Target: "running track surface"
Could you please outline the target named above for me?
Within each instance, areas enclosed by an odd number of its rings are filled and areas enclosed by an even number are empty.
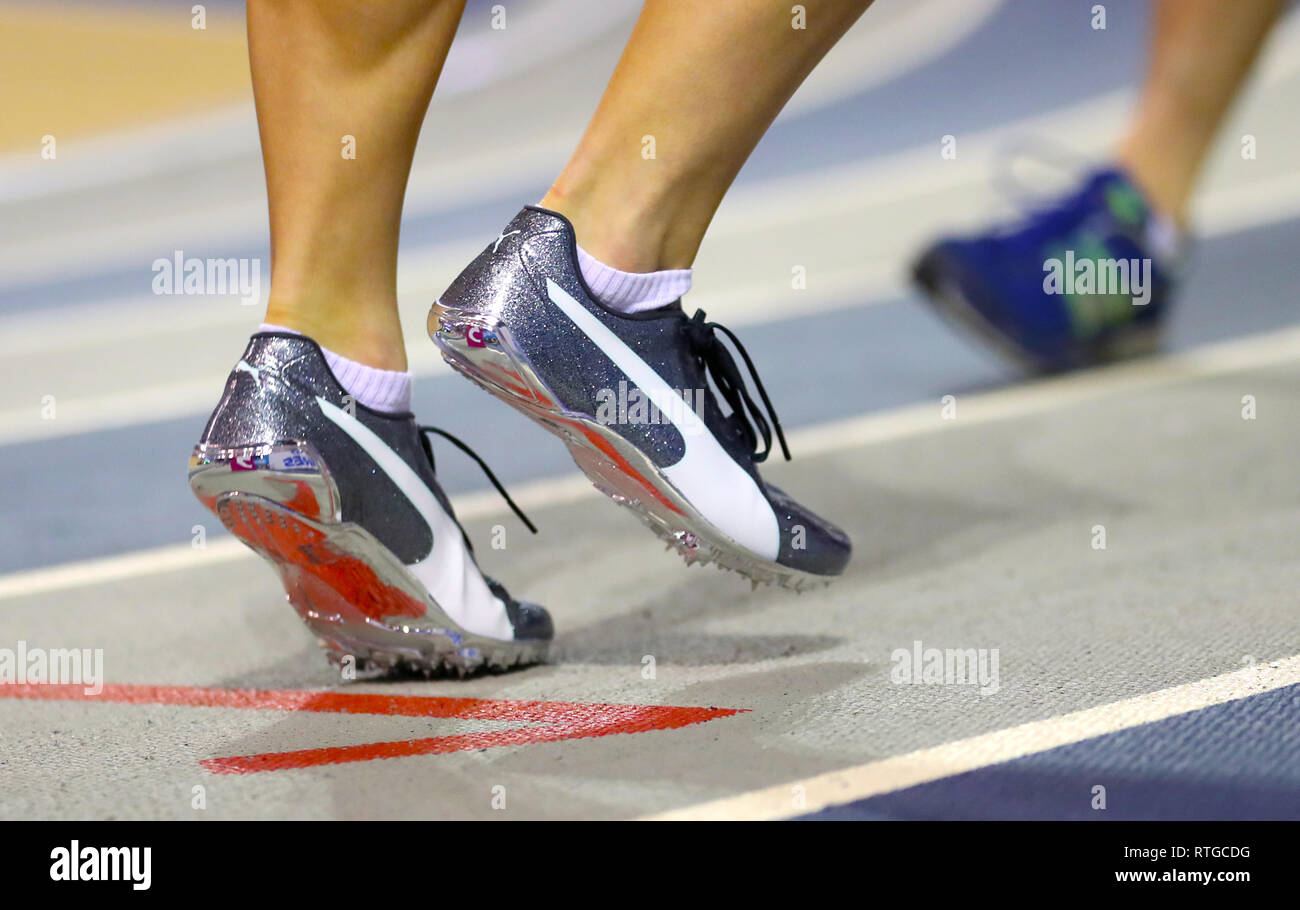
[[[0,284],[7,408],[0,418],[0,459],[11,479],[0,536],[5,646],[102,648],[109,683],[224,694],[164,699],[31,698],[0,688],[0,721],[7,735],[0,812],[9,817],[621,817],[680,812],[726,800],[736,816],[829,818],[1300,817],[1294,761],[1297,692],[1288,658],[1300,652],[1295,616],[1297,505],[1293,458],[1298,400],[1294,251],[1300,240],[1291,102],[1299,85],[1293,14],[1216,147],[1202,198],[1203,234],[1168,341],[1177,358],[1030,386],[937,324],[898,278],[910,252],[928,234],[1008,212],[988,183],[999,142],[1027,131],[1093,154],[1116,134],[1142,57],[1144,5],[1113,4],[1106,34],[1086,29],[1088,4],[879,2],[846,41],[925,33],[896,59],[865,42],[772,129],[742,176],[699,262],[699,305],[740,330],[794,439],[795,461],[769,474],[841,521],[855,538],[855,563],[836,586],[797,598],[675,563],[628,518],[571,482],[568,458],[544,435],[442,370],[419,331],[429,299],[522,202],[536,198],[590,109],[636,4],[617,4],[530,71],[525,91],[485,25],[488,4],[471,2],[447,89],[427,123],[404,228],[403,297],[421,413],[471,440],[510,485],[521,488],[544,534],[531,540],[483,496],[473,469],[442,453],[439,472],[468,509],[477,539],[505,525],[508,549],[484,554],[489,569],[553,609],[561,630],[554,664],[501,678],[338,685],[287,608],[269,571],[231,547],[184,487],[180,466],[257,310],[226,298],[153,298],[150,262],[171,254],[266,257],[263,193],[247,96],[177,129],[60,153],[60,171],[36,171],[19,155],[0,160],[5,249]],[[894,682],[895,653],[922,646],[999,652],[998,690]],[[867,791],[882,779],[908,783],[869,796],[760,809],[755,794],[851,767]],[[1177,694],[1154,701],[1137,725],[1120,705],[1242,671],[1265,667],[1267,687],[1235,686],[1219,702],[1187,710]],[[510,40],[533,44],[573,8],[557,2],[511,5]],[[321,694],[258,702],[247,690],[382,696],[375,712],[319,711]],[[331,757],[228,774],[236,757],[299,755]],[[936,151],[942,134],[958,136],[959,160],[946,170]],[[1086,736],[1059,738],[1069,718],[1092,710]],[[1236,142],[1246,132],[1258,137],[1260,159],[1243,163]],[[57,396],[59,420],[33,421],[44,394]],[[925,756],[948,746],[958,760],[928,773]],[[808,291],[789,291],[790,265],[807,266]],[[941,423],[938,400],[957,395],[958,420]],[[1241,419],[1244,394],[1258,401],[1256,420]],[[238,17],[237,5],[210,4],[213,17]],[[1030,746],[1003,748],[1028,723]],[[1092,548],[1096,524],[1107,527],[1107,549]],[[474,170],[475,141],[495,150]],[[157,4],[161,36],[176,26]],[[189,547],[198,526],[209,546]]]

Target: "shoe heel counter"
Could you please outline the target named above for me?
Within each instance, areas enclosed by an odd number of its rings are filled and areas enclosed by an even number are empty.
[[[427,320],[427,332],[453,368],[504,394],[511,403],[556,414],[561,408],[543,373],[568,370],[570,363],[554,364],[546,344],[525,345],[521,338],[552,322],[554,306],[538,273],[541,262],[562,260],[552,271],[577,275],[572,228],[562,216],[536,207],[525,207],[483,251],[475,258],[431,307]],[[525,347],[531,347],[532,355],[524,354]]]
[[[201,433],[196,447],[230,447],[260,441],[256,439],[243,439],[237,438],[252,424],[255,411],[255,402],[236,367],[228,376],[222,395],[207,420]]]
[[[283,506],[302,516],[321,522],[338,522],[341,518],[341,503],[337,485],[325,462],[311,445],[299,440],[229,449],[197,445],[189,463],[188,480],[192,491],[201,504],[220,516],[222,502],[238,496],[256,496]]]
[[[434,305],[445,304],[468,313],[487,315],[492,297],[489,278],[497,268],[498,255],[490,243],[464,268],[437,299]],[[439,329],[432,309],[427,320],[426,327],[431,337]]]
[[[489,242],[438,298],[437,302],[460,311],[481,316],[493,324],[507,320],[522,301],[545,298],[545,294],[531,273],[529,262],[535,259],[559,255],[573,259],[566,247],[565,222],[554,214],[527,206],[517,214],[496,237]],[[437,325],[431,312],[427,327],[431,336],[437,331]]]
[[[294,411],[288,382],[279,369],[283,363],[255,337],[227,379],[226,387],[191,454],[188,467],[190,489],[204,506],[219,514],[217,501],[235,494],[248,494],[263,497],[319,521],[339,521],[341,505],[337,484],[318,450],[303,440],[289,420]]]
[[[462,309],[439,301],[432,307],[429,317],[430,334],[446,362],[457,371],[504,396],[507,401],[526,408],[558,413],[561,409],[555,396],[516,342],[510,329],[496,322],[483,312]]]

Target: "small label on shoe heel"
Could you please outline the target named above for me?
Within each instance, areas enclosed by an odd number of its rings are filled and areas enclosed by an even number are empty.
[[[241,454],[232,456],[229,461],[231,471],[249,471],[261,469],[292,473],[305,472],[319,472],[318,462],[302,448],[277,448],[265,454]]]
[[[264,456],[243,455],[233,457],[230,461],[230,467],[231,471],[252,471],[266,466],[268,457]]]
[[[276,449],[269,453],[265,458],[268,467],[272,470],[290,472],[316,472],[320,470],[318,463],[309,453],[302,449],[297,447],[285,449]]]
[[[228,448],[200,444],[190,460],[189,481],[194,494],[209,508],[213,508],[218,498],[235,492],[262,497],[310,519],[324,521],[340,521],[340,499],[337,489],[325,463],[310,444],[299,440],[287,440],[280,443]]]
[[[475,348],[484,348],[491,344],[497,344],[499,340],[494,332],[477,326],[467,326],[464,333],[465,339],[468,346]]]

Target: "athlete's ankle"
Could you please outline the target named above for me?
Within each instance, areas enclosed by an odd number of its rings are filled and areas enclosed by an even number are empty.
[[[614,267],[629,272],[649,272],[659,269],[659,238],[654,231],[638,223],[635,211],[612,213],[586,196],[579,197],[567,195],[552,188],[539,203],[540,207],[563,214],[572,224],[579,244],[592,255]]]
[[[1135,147],[1135,142],[1129,141],[1122,144],[1116,154],[1116,161],[1142,193],[1151,207],[1160,215],[1169,220],[1181,230],[1186,230],[1189,217],[1189,207],[1194,171],[1190,166],[1177,166],[1170,162],[1171,156],[1154,154],[1149,148]]]
[[[625,272],[642,273],[691,268],[702,236],[701,224],[707,224],[711,211],[700,216],[690,210],[692,200],[689,193],[674,194],[661,185],[634,181],[600,181],[588,184],[574,182],[562,176],[550,189],[540,203],[541,207],[563,214],[573,225],[578,244],[601,262]]]
[[[341,387],[358,402],[373,410],[389,413],[409,411],[411,402],[412,376],[409,372],[376,368],[349,358],[332,350],[326,345],[318,343],[328,366]],[[259,328],[260,332],[284,332],[310,337],[292,327],[264,322]]]
[[[391,313],[384,312],[384,308],[362,306],[327,308],[319,306],[305,307],[279,300],[273,296],[268,306],[265,322],[301,333],[325,348],[360,364],[380,370],[403,372],[407,370],[406,352],[394,302]]]

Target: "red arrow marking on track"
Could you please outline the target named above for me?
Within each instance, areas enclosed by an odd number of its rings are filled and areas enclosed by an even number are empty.
[[[572,703],[356,693],[332,691],[226,689],[137,685],[105,685],[99,694],[85,694],[84,686],[49,684],[0,684],[0,697],[52,700],[353,714],[511,721],[543,725],[487,732],[200,760],[200,764],[214,773],[232,774],[279,770],[415,755],[423,755],[678,728],[740,713],[746,709]]]

